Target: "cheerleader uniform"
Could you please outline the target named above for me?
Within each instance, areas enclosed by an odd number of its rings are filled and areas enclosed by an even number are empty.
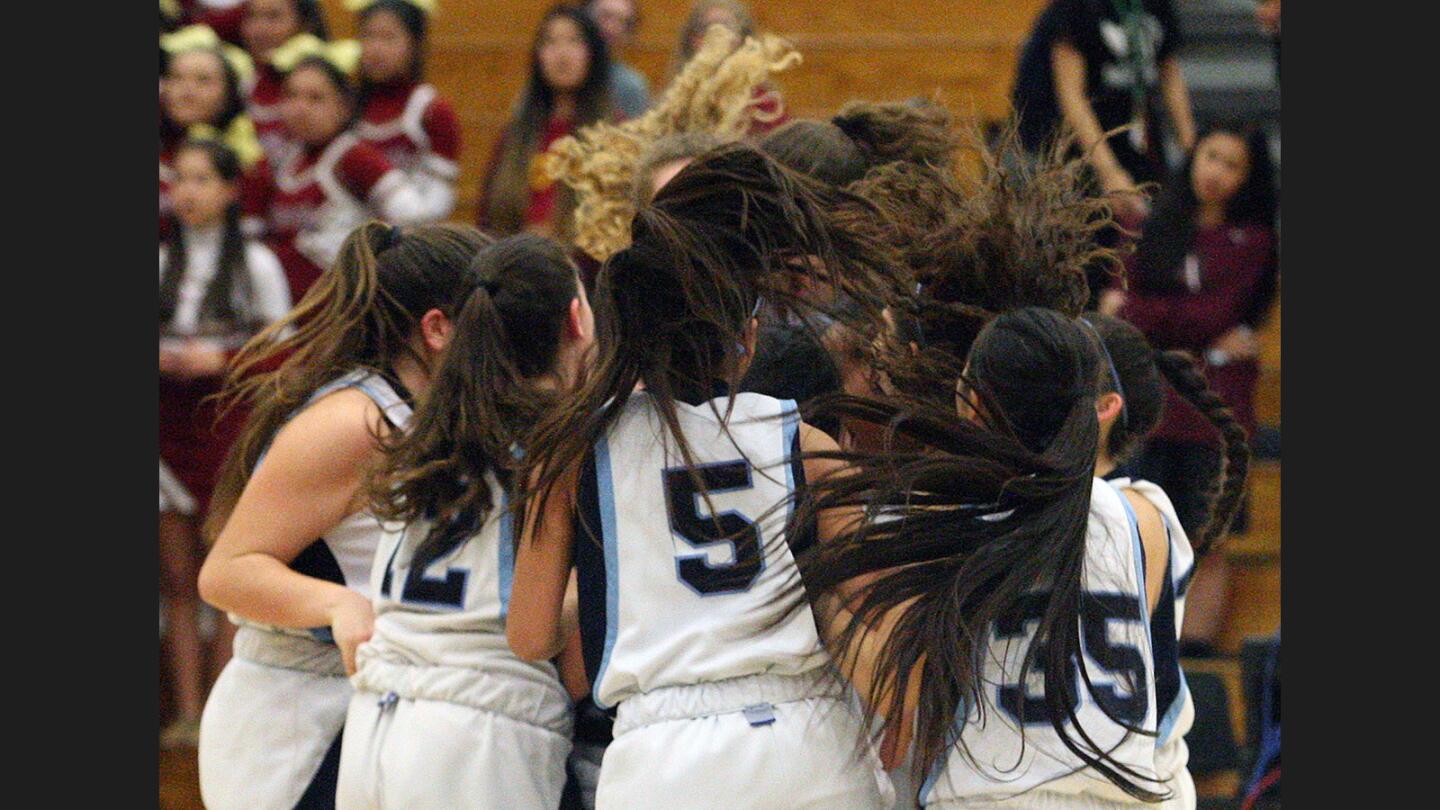
[[[337,809],[386,808],[429,810],[504,807],[513,810],[554,810],[560,800],[571,743],[571,702],[551,662],[523,662],[509,649],[505,623],[514,566],[515,525],[499,482],[489,473],[485,476],[494,507],[478,530],[456,529],[464,537],[428,565],[416,565],[415,552],[434,524],[421,519],[385,536],[378,547],[370,580],[376,583],[374,635],[359,647],[342,751]]]
[[[259,139],[267,157],[273,165],[279,162],[293,145],[284,122],[281,108],[284,95],[284,75],[271,65],[257,61],[255,82],[246,101],[246,109],[254,124]]]
[[[401,226],[422,223],[427,212],[425,202],[403,173],[394,167],[376,147],[362,142],[353,131],[345,131],[323,146],[305,146],[290,150],[276,166],[268,184],[267,221],[269,243],[284,266],[293,298],[298,302],[314,281],[332,265],[346,237],[357,227],[373,217]]]
[[[452,106],[429,84],[406,82],[373,86],[369,89],[362,118],[355,130],[361,140],[378,148],[395,167],[405,173],[425,201],[425,221],[442,221],[453,212],[456,200],[454,187],[459,174],[460,127]]]
[[[171,512],[202,514],[213,489],[215,475],[231,443],[238,435],[246,416],[237,409],[216,426],[216,405],[205,398],[221,389],[222,377],[179,379],[161,375],[159,397],[160,452],[162,469],[162,496],[168,471]],[[187,265],[179,289],[174,317],[162,331],[161,346],[168,340],[188,340],[203,334],[199,313],[207,291],[219,268],[223,231],[222,226],[197,229],[183,228]],[[248,298],[237,285],[233,307],[251,322],[274,322],[289,312],[291,301],[283,270],[273,253],[261,244],[246,241],[245,260],[250,282]],[[227,351],[234,351],[250,336],[246,331],[206,336]],[[160,277],[163,282],[166,269],[168,248],[159,248]]]
[[[346,711],[353,690],[328,627],[300,630],[267,626],[231,616],[238,623],[233,656],[214,685],[202,716],[198,757],[201,797],[209,810],[256,810],[260,808],[333,807]],[[371,594],[370,568],[385,527],[366,509],[344,518],[289,563],[296,572],[345,585],[369,598]],[[411,406],[384,376],[358,369],[318,389],[306,405],[343,388],[357,388],[373,400],[393,429],[404,429],[411,416]]]

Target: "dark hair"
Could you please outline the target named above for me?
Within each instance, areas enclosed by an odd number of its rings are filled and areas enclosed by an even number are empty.
[[[251,280],[246,262],[245,238],[241,226],[241,206],[236,198],[225,209],[218,268],[206,291],[200,307],[200,321],[212,323],[228,332],[239,330],[254,330],[263,324],[263,319],[249,309]],[[171,213],[165,270],[159,285],[159,324],[163,331],[174,318],[181,283],[188,269],[184,230],[175,214]],[[187,152],[197,152],[205,155],[219,176],[227,183],[237,183],[243,174],[240,160],[232,149],[216,140],[186,140],[177,150],[176,158]],[[238,309],[237,302],[244,302]]]
[[[840,372],[821,339],[811,327],[802,324],[762,323],[758,331],[755,356],[740,386],[740,390],[756,392],[779,399],[793,399],[803,407],[813,399],[842,390]],[[834,437],[839,433],[839,423],[823,419],[814,425]]]
[[[294,7],[300,23],[301,31],[310,33],[322,40],[329,40],[330,36],[323,9],[320,0],[294,0]]]
[[[333,267],[323,273],[289,314],[248,341],[232,361],[221,396],[222,414],[239,405],[250,406],[247,426],[232,447],[221,470],[206,525],[207,537],[218,536],[262,452],[278,429],[322,385],[358,367],[390,375],[395,357],[415,352],[406,344],[426,312],[436,308],[452,317],[478,281],[469,261],[488,240],[476,228],[442,223],[403,229],[373,220],[353,230],[342,245]]]
[[[920,287],[895,313],[896,323],[914,333],[920,352],[917,359],[907,350],[878,358],[898,388],[947,408],[953,398],[950,382],[957,378],[976,335],[995,314],[1027,306],[1051,308],[1072,316],[1080,314],[1090,294],[1085,270],[1094,264],[1120,265],[1115,252],[1100,246],[1095,237],[1112,218],[1106,200],[1090,194],[1083,180],[1084,160],[1064,158],[1059,150],[1024,160],[1012,116],[992,145],[976,124],[967,125],[956,135],[969,159],[963,174],[909,162],[897,162],[876,168],[851,188],[877,205],[886,215],[875,223],[897,247]]]
[[[610,117],[613,104],[610,91],[610,58],[607,45],[592,18],[581,9],[565,4],[551,6],[541,20],[531,46],[531,71],[525,87],[518,99],[506,129],[493,173],[487,180],[481,202],[482,225],[501,233],[515,233],[524,227],[524,215],[531,191],[529,167],[539,147],[541,134],[554,108],[554,90],[545,82],[539,56],[541,40],[550,22],[563,17],[577,24],[589,52],[589,63],[586,77],[576,91],[575,129]],[[574,193],[563,183],[556,189],[559,197],[557,210],[561,233],[567,233],[570,226],[568,214],[574,207]]]
[[[287,78],[303,68],[314,68],[319,70],[341,95],[347,106],[349,114],[341,130],[349,129],[359,118],[363,111],[361,104],[360,88],[355,79],[347,74],[331,61],[318,54],[312,54],[302,58],[284,74]]]
[[[761,141],[760,148],[783,165],[833,185],[846,186],[859,180],[872,168],[894,161],[928,163],[944,169],[949,167],[958,142],[951,130],[951,113],[941,105],[921,97],[901,102],[849,102],[830,120],[800,119],[780,127]]]
[[[867,632],[893,609],[900,615],[877,657],[874,694],[890,697],[866,705],[866,729],[878,714],[898,725],[915,668],[921,666],[914,758],[916,772],[927,772],[954,744],[959,754],[975,762],[954,727],[962,704],[984,710],[984,668],[992,623],[1015,614],[1023,599],[1038,586],[1049,589],[1045,607],[1018,674],[1020,684],[1038,667],[1043,670],[1045,718],[1073,754],[1132,796],[1152,801],[1160,796],[1136,783],[1153,780],[1118,762],[1094,743],[1075,715],[1077,692],[1069,674],[1077,664],[1083,682],[1092,689],[1082,654],[1079,611],[1098,431],[1095,409],[1101,360],[1097,340],[1074,318],[1047,308],[1025,307],[998,315],[974,340],[965,382],[977,414],[975,423],[931,402],[838,397],[829,406],[880,425],[923,445],[915,450],[818,454],[848,462],[848,473],[811,482],[787,531],[812,527],[823,509],[862,507],[883,512],[889,519],[863,521],[829,542],[816,544],[796,558],[808,597],[817,606],[840,594],[853,615],[835,641],[841,661],[849,660]],[[1131,732],[1150,733],[1116,717]]]
[[[760,298],[777,305],[804,306],[789,289],[789,276],[799,271],[787,261],[797,256],[814,256],[827,267],[830,283],[853,300],[868,303],[876,318],[890,289],[890,260],[882,245],[856,235],[842,225],[845,210],[855,218],[875,215],[865,200],[788,171],[749,146],[732,144],[716,149],[687,166],[634,216],[631,244],[608,259],[597,275],[595,297],[598,358],[577,394],[540,420],[527,445],[526,468],[543,471],[536,481],[527,474],[520,478],[523,497],[538,493],[542,503],[561,475],[581,461],[619,415],[640,381],[687,467],[694,460],[679,424],[675,401],[714,403],[719,387],[733,397],[739,383],[735,351]],[[696,487],[706,491],[697,473]]]
[[[410,81],[419,82],[423,77],[427,45],[428,15],[413,3],[406,0],[376,0],[358,13],[358,25],[362,27],[368,19],[376,14],[383,12],[391,14],[406,30],[411,40],[411,61],[409,75]],[[363,74],[363,67],[360,73],[360,98],[362,110],[375,83]]]
[[[637,210],[650,202],[653,197],[652,187],[656,170],[662,165],[683,159],[693,159],[723,144],[723,139],[708,130],[695,130],[665,135],[646,145],[637,159],[632,186],[632,200]]]
[[[225,91],[225,97],[220,111],[214,120],[206,122],[222,133],[226,132],[236,117],[245,113],[245,96],[239,76],[229,61],[218,48],[198,48],[192,49],[212,55],[221,65]],[[184,132],[181,127],[170,119],[168,112],[162,103],[161,112],[161,139],[167,143],[184,136]],[[174,63],[174,58],[167,55],[162,73],[167,74]]]
[[[1226,450],[1219,466],[1209,474],[1204,490],[1207,507],[1207,520],[1190,540],[1197,554],[1202,554],[1224,535],[1243,498],[1251,453],[1246,432],[1224,400],[1210,386],[1191,355],[1180,350],[1156,351],[1137,327],[1119,318],[1088,312],[1084,317],[1092,325],[1103,342],[1123,391],[1116,390],[1115,380],[1107,373],[1101,376],[1102,391],[1117,391],[1124,399],[1124,417],[1111,425],[1106,452],[1119,465],[1137,450],[1142,440],[1159,424],[1163,412],[1165,382],[1198,409],[1220,434]]]
[[[1249,160],[1249,170],[1245,181],[1225,206],[1225,221],[1231,225],[1255,225],[1268,226],[1274,224],[1277,207],[1274,169],[1265,132],[1255,124],[1219,123],[1204,128],[1181,166],[1156,196],[1151,215],[1145,223],[1136,248],[1134,271],[1130,275],[1130,282],[1136,290],[1160,293],[1176,292],[1184,289],[1180,275],[1185,256],[1190,252],[1197,226],[1196,217],[1199,204],[1196,197],[1191,176],[1196,149],[1209,136],[1216,133],[1232,134],[1246,142]]]
[[[569,305],[580,292],[576,268],[559,244],[539,236],[524,234],[508,237],[479,250],[469,271],[480,280],[456,318],[454,335],[432,385],[431,394],[417,412],[409,431],[387,439],[384,460],[371,478],[370,493],[376,516],[408,523],[421,518],[434,522],[429,534],[416,549],[412,566],[423,568],[474,534],[498,505],[492,502],[487,472],[508,488],[516,461],[512,448],[555,397],[530,383],[553,370]]]

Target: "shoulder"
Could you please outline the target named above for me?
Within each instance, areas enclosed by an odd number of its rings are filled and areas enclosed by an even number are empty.
[[[362,391],[352,386],[327,394],[306,406],[278,431],[266,458],[269,462],[272,457],[300,463],[307,467],[349,470],[367,462],[378,447],[377,436],[383,429],[383,419],[379,407]]]

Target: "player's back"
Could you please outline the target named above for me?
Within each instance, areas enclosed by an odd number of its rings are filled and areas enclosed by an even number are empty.
[[[373,572],[375,620],[373,637],[358,650],[357,686],[379,692],[394,691],[402,697],[448,699],[467,704],[492,705],[494,700],[462,694],[479,690],[489,693],[500,687],[484,684],[487,676],[505,676],[512,691],[518,682],[529,683],[552,703],[564,698],[554,666],[548,662],[524,662],[512,653],[505,637],[505,620],[514,566],[514,521],[504,490],[492,474],[485,474],[493,506],[479,525],[457,525],[452,536],[442,536],[440,553],[427,562],[417,561],[417,553],[435,525],[431,520],[417,520],[402,526],[391,524],[375,555]]]
[[[1082,576],[1080,626],[1084,663],[1094,691],[1085,686],[1077,666],[1066,673],[1079,699],[1074,711],[1085,733],[1110,757],[1148,777],[1155,776],[1155,737],[1126,730],[1125,724],[1152,731],[1156,726],[1153,656],[1145,597],[1143,552],[1129,503],[1109,483],[1094,478]],[[1035,789],[1046,794],[1077,795],[1127,803],[1136,801],[1069,751],[1046,718],[1041,667],[1032,668],[1024,685],[1018,680],[1022,662],[1051,597],[1047,590],[1038,589],[1024,596],[1014,612],[992,625],[983,670],[984,706],[962,707],[960,736],[971,755],[967,758],[952,746],[922,787],[920,798],[925,806],[964,806],[964,802],[1003,800]],[[1017,799],[1021,804],[1036,797],[1030,793]],[[1072,740],[1080,734],[1066,721]],[[1140,786],[1155,790],[1156,783],[1142,781]]]
[[[753,674],[798,675],[828,663],[807,604],[784,617],[794,601],[776,602],[775,597],[798,577],[791,548],[795,538],[785,536],[786,500],[803,482],[803,467],[790,456],[798,450],[799,415],[794,403],[752,393],[737,394],[725,426],[711,407],[725,414],[726,399],[690,404],[677,401],[677,416],[696,463],[687,468],[648,394],[637,392],[588,458],[578,491],[578,517],[575,538],[583,648],[597,703],[607,709],[632,694],[662,687],[718,681]]]

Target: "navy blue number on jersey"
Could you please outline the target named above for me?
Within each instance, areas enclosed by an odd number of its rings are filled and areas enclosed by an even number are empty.
[[[673,468],[663,471],[667,513],[671,530],[686,542],[698,549],[724,542],[733,548],[732,562],[712,565],[703,554],[677,557],[677,577],[703,596],[747,591],[754,584],[763,569],[759,527],[753,522],[731,509],[712,516],[702,516],[699,511],[704,500],[697,490],[694,478],[688,468]],[[750,464],[743,460],[701,465],[694,469],[710,494],[747,489],[753,486]]]
[[[425,577],[425,569],[430,566],[412,564],[401,587],[399,602],[457,610],[463,609],[469,569],[461,567],[446,568],[442,576],[438,578]],[[394,560],[399,548],[398,544],[386,566],[380,589],[381,596],[391,597]]]
[[[1111,621],[1142,622],[1140,607],[1136,597],[1123,594],[1086,592],[1081,599],[1081,633],[1084,652],[1104,669],[1103,673],[1089,672],[1092,688],[1089,693],[1109,716],[1129,724],[1139,724],[1145,719],[1149,688],[1145,681],[1145,663],[1141,651],[1131,645],[1114,643],[1109,637],[1108,626]],[[998,686],[997,705],[1016,722],[1028,725],[1047,725],[1044,696],[1031,696],[1025,684],[1015,683]],[[997,641],[1025,638],[1027,625],[1041,620],[1049,603],[1049,593],[1033,593],[1022,596],[1013,612],[995,623]],[[1069,686],[1068,694],[1071,711],[1078,708],[1082,684],[1076,660],[1071,659],[1064,677]],[[1043,651],[1039,651],[1031,672],[1042,678],[1045,671]],[[1128,692],[1117,690],[1115,683],[1123,683],[1130,688]]]

